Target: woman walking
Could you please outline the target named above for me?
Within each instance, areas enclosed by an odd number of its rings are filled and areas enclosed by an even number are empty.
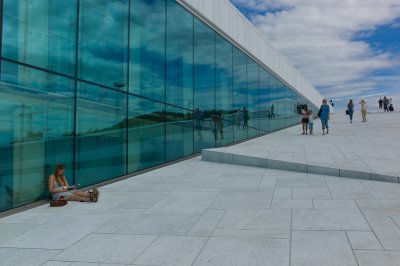
[[[350,99],[348,104],[347,106],[348,114],[350,118],[350,123],[352,123],[353,116],[354,110],[354,105],[352,99]]]
[[[325,127],[326,129],[326,134],[329,134],[329,127],[328,123],[330,111],[330,108],[328,104],[326,99],[323,99],[319,114],[321,120],[323,135],[325,135]]]

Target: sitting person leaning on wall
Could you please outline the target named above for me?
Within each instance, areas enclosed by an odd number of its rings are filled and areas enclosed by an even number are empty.
[[[89,202],[89,201],[98,202],[99,192],[95,186],[91,191],[85,192],[77,190],[77,186],[69,186],[66,178],[64,174],[65,170],[65,166],[62,164],[58,164],[56,167],[55,172],[49,177],[48,188],[53,197],[53,200],[57,200],[64,199],[68,201],[72,201]]]

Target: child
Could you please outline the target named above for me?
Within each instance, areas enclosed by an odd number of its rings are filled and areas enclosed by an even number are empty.
[[[313,121],[314,119],[312,115],[312,110],[309,110],[307,113],[308,119],[308,123],[309,133],[312,134],[313,134]]]

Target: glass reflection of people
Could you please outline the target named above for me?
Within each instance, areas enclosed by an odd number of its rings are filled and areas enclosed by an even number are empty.
[[[220,134],[220,138],[223,139],[223,128],[224,126],[223,121],[223,117],[221,111],[219,114],[218,112],[217,121],[217,130],[218,130]]]
[[[59,200],[63,199],[68,201],[72,201],[89,202],[89,201],[98,202],[99,192],[95,186],[91,191],[85,192],[77,190],[77,186],[69,186],[66,178],[64,174],[65,170],[65,166],[62,164],[57,164],[55,171],[49,178],[48,183],[48,188],[53,197],[53,200]]]
[[[217,130],[217,119],[218,119],[216,115],[212,115],[211,118],[211,129],[214,136],[214,140],[217,140],[218,139]]]
[[[240,108],[237,110],[237,129],[239,129],[240,131],[241,127],[241,112],[242,112]]]
[[[249,115],[248,111],[245,106],[244,108],[243,106],[243,129],[248,129],[248,125]]]
[[[194,115],[195,125],[195,129],[200,140],[202,140],[202,121],[203,119],[202,114],[199,109],[200,108],[196,108]]]
[[[275,118],[274,113],[274,104],[272,104],[270,108],[270,118],[273,119]]]

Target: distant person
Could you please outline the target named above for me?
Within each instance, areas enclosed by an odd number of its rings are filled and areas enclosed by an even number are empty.
[[[334,112],[334,104],[332,100],[331,99],[329,103],[330,107],[330,113],[333,114]]]
[[[389,112],[388,105],[389,107],[389,101],[386,97],[385,95],[383,101],[384,112]]]
[[[383,107],[383,101],[381,97],[378,102],[379,108],[380,109],[384,108]]]
[[[64,164],[57,164],[55,171],[49,178],[48,183],[48,188],[53,197],[53,200],[57,200],[64,199],[68,201],[72,201],[89,202],[89,201],[98,202],[99,192],[95,186],[91,191],[85,192],[77,190],[77,186],[69,186],[66,178],[64,174],[65,170]]]
[[[202,121],[203,119],[201,111],[200,112],[199,108],[196,108],[194,115],[195,125],[195,129],[200,140],[202,140]]]
[[[217,130],[218,130],[220,134],[220,138],[223,139],[223,127],[224,129],[223,118],[221,111],[217,116]]]
[[[353,99],[350,99],[347,106],[347,109],[350,120],[350,123],[352,123],[354,110],[354,104],[352,100]]]
[[[330,107],[327,103],[327,100],[325,99],[323,99],[322,104],[320,108],[320,114],[319,116],[321,120],[323,135],[325,135],[325,128],[326,130],[326,134],[329,134],[329,126],[328,122],[330,114]]]
[[[243,106],[243,129],[248,129],[249,111],[248,113],[248,111],[245,106],[244,108]]]
[[[307,135],[308,133],[308,122],[309,124],[308,115],[308,109],[306,105],[304,105],[301,110],[302,118],[301,123],[302,121],[302,135]]]
[[[313,134],[314,117],[313,116],[312,110],[309,110],[308,113],[308,123],[309,133],[312,134]]]
[[[270,108],[270,118],[273,119],[275,118],[274,111],[274,104],[272,104]]]
[[[237,129],[239,129],[240,131],[241,127],[241,110],[240,107],[237,111]]]
[[[366,118],[367,108],[367,104],[365,100],[363,99],[361,99],[361,101],[359,103],[361,106],[362,122],[367,122]]]

